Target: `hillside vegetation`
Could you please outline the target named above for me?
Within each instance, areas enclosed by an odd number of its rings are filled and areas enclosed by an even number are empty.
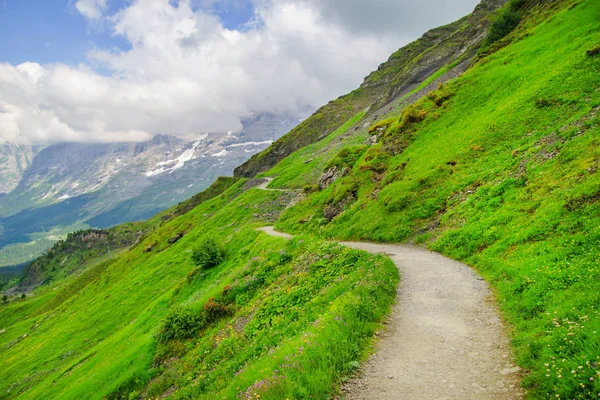
[[[324,396],[336,389],[341,377],[349,375],[364,355],[374,331],[394,300],[399,274],[390,260],[307,237],[288,242],[258,232],[253,228],[272,221],[289,200],[289,193],[261,191],[245,187],[246,182],[240,180],[220,195],[202,203],[188,213],[163,223],[132,248],[111,259],[98,259],[82,272],[40,287],[27,300],[13,299],[1,309],[0,325],[6,329],[0,336],[3,368],[0,374],[3,398],[122,398],[153,397],[167,394],[174,398],[283,398],[301,398],[309,394]],[[196,253],[203,251],[209,237],[225,250],[218,262],[206,265]]]
[[[495,44],[468,72],[395,115],[372,126],[371,132],[379,137],[376,146],[349,145],[337,155],[338,163],[350,171],[333,185],[312,195],[284,213],[276,227],[287,232],[311,232],[327,238],[396,242],[410,240],[472,265],[495,287],[505,316],[514,325],[513,343],[519,362],[529,373],[524,382],[534,397],[589,398],[600,393],[598,366],[600,362],[600,269],[600,201],[598,165],[600,161],[600,58],[595,50],[600,45],[600,3],[594,1],[542,3],[528,11],[518,28]]]
[[[203,399],[326,399],[340,394],[340,387],[369,355],[373,336],[394,303],[400,276],[390,259],[339,246],[328,239],[416,243],[472,265],[494,288],[504,316],[511,325],[512,344],[531,398],[590,399],[600,394],[600,174],[600,4],[595,0],[522,0],[500,1],[484,0],[471,16],[433,31],[396,53],[354,93],[326,106],[284,138],[237,170],[238,177],[219,179],[210,189],[140,225],[114,227],[111,252],[102,250],[109,239],[104,230],[87,250],[84,232],[71,237],[31,266],[21,283],[41,284],[25,296],[10,296],[0,308],[0,398],[47,399],[136,399],[140,398]],[[298,236],[291,240],[271,237],[255,229],[268,224]],[[303,190],[259,190],[260,177],[273,177],[270,188]],[[46,271],[34,282],[35,271]]]
[[[234,175],[240,177],[253,177],[269,169],[294,152],[323,139],[353,116],[367,108],[376,115],[395,100],[408,94],[438,71],[447,71],[461,62],[468,63],[485,39],[490,15],[508,0],[482,0],[472,14],[445,26],[433,29],[414,42],[397,51],[375,71],[365,78],[364,83],[357,89],[333,101],[322,107],[310,117],[289,133],[275,142],[266,150],[254,156],[235,170]]]

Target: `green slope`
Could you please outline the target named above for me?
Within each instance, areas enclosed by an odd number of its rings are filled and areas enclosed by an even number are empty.
[[[280,398],[281,393],[294,398],[304,397],[303,393],[329,394],[343,375],[351,373],[355,362],[363,356],[374,330],[393,302],[398,278],[396,269],[391,261],[306,237],[289,242],[257,232],[254,227],[269,223],[288,202],[291,194],[245,189],[245,181],[239,181],[218,197],[203,202],[191,211],[162,224],[131,249],[111,259],[95,259],[83,273],[38,288],[26,301],[14,300],[1,308],[0,323],[7,330],[0,337],[3,368],[0,372],[0,395],[5,398],[85,398],[155,396],[169,391],[176,398],[233,398],[244,393],[261,393],[263,398]],[[165,343],[156,342],[165,317],[180,307],[203,318],[203,323],[194,326],[192,339],[179,338]],[[227,255],[224,262],[214,269],[202,270],[192,264],[191,253],[205,237],[212,237],[225,246]],[[268,380],[268,392],[252,385],[262,380]],[[168,243],[178,232],[185,235],[176,243]],[[273,375],[278,368],[286,377]],[[331,358],[332,346],[336,348],[336,356]]]
[[[376,115],[385,107],[409,93],[439,71],[448,72],[450,65],[454,66],[463,61],[467,63],[475,54],[484,40],[489,22],[490,15],[508,0],[482,0],[472,14],[450,24],[430,30],[419,39],[393,53],[388,60],[380,65],[378,69],[365,78],[364,83],[357,89],[323,106],[310,117],[286,135],[275,142],[265,151],[255,155],[235,170],[234,175],[240,177],[253,177],[273,167],[283,159],[294,152],[323,139],[353,116],[367,108],[371,114]]]
[[[367,98],[361,90],[328,106],[273,147],[238,170],[239,176],[274,176],[272,187],[304,189],[305,198],[294,205],[292,192],[253,190],[254,180],[221,179],[209,190],[147,221],[138,241],[121,242],[114,254],[105,254],[99,242],[88,251],[75,245],[72,257],[60,264],[73,240],[38,262],[46,282],[23,300],[13,297],[0,311],[0,398],[259,398],[265,399],[330,398],[368,352],[373,332],[389,310],[398,282],[397,271],[389,259],[343,248],[323,239],[355,239],[387,242],[412,241],[473,265],[494,286],[504,315],[513,326],[512,343],[532,398],[593,398],[600,394],[600,295],[600,202],[598,170],[600,159],[600,3],[594,0],[511,0],[522,24],[505,38],[479,49],[484,39],[473,41],[472,54],[479,50],[477,61],[467,72],[424,97],[417,92],[451,71],[461,60],[451,49],[467,42],[469,29],[487,29],[488,15],[504,1],[486,1],[468,18],[430,32],[419,42],[402,49],[368,79],[366,87],[377,87]],[[209,270],[196,265],[192,257],[209,237],[226,250],[223,262]],[[271,224],[299,236],[289,242],[257,232],[256,227]],[[317,186],[325,170],[339,179],[329,186]],[[441,55],[441,62],[422,76],[420,66]],[[375,114],[364,107],[385,104],[396,102]],[[502,27],[503,17],[497,17],[494,27]],[[415,84],[405,85],[414,76],[420,77]],[[410,49],[417,57],[404,57]]]
[[[531,12],[520,28],[495,47],[500,50],[483,58],[467,73],[398,115],[377,125],[373,130],[381,136],[378,145],[362,149],[361,158],[350,160],[351,173],[323,191],[316,193],[283,214],[276,227],[289,232],[313,232],[324,237],[392,242],[410,240],[475,266],[496,289],[504,315],[514,326],[513,342],[520,365],[530,372],[524,382],[534,397],[589,398],[600,392],[598,369],[600,362],[600,269],[600,205],[598,165],[600,161],[600,59],[594,50],[600,45],[600,3],[591,0],[547,3]]]

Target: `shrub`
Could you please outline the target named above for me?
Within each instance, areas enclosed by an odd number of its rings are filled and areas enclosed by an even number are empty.
[[[229,310],[225,305],[221,304],[214,299],[209,299],[204,307],[204,317],[206,322],[209,323],[215,322],[221,318],[227,315]]]
[[[310,184],[304,186],[303,191],[306,194],[311,194],[319,191],[320,189],[318,184]]]
[[[202,326],[202,321],[201,316],[191,310],[179,307],[177,307],[167,314],[159,335],[159,342],[165,342],[172,339],[184,339],[193,337]]]
[[[212,238],[208,238],[203,241],[197,249],[193,251],[192,256],[192,261],[198,266],[205,269],[213,268],[217,266],[222,263],[225,257],[225,250],[223,246]]]
[[[488,32],[487,43],[491,44],[505,37],[513,30],[518,26],[521,20],[520,14],[511,7],[502,10],[491,23]]]
[[[586,50],[586,53],[588,57],[592,57],[596,56],[600,54],[600,45],[596,45],[596,46],[590,49]]]
[[[441,107],[448,99],[452,97],[454,93],[448,90],[441,82],[438,86],[437,90],[433,91],[428,94],[428,97],[436,106]]]
[[[380,121],[374,124],[369,128],[368,133],[373,135],[374,134],[382,133],[386,131],[388,127],[396,123],[396,119],[394,118],[389,118],[382,121]]]
[[[420,109],[414,105],[410,105],[405,108],[403,112],[402,117],[400,124],[401,128],[411,124],[420,122],[424,120],[427,114],[427,110]]]
[[[550,107],[556,104],[556,100],[545,98],[539,98],[535,100],[535,103],[536,107],[540,109]]]

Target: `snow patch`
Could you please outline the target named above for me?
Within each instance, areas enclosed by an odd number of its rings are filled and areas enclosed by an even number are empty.
[[[238,147],[257,146],[266,145],[270,145],[274,142],[271,140],[266,140],[268,141],[256,142],[249,142],[234,144],[229,145],[228,147]]]
[[[223,150],[217,153],[211,155],[214,157],[222,157],[226,156],[231,153],[225,149],[223,149]]]
[[[158,175],[168,171],[168,169],[162,168],[162,167],[160,168],[152,171],[146,172],[145,176],[150,177]]]
[[[69,197],[72,197],[67,194],[66,194],[62,196],[57,199],[58,200],[65,200],[71,198]]]
[[[205,139],[208,137],[208,134],[204,134],[193,144],[191,148],[186,150],[176,159],[157,163],[153,170],[145,173],[146,177],[151,177],[168,172],[171,173],[176,170],[184,167],[185,163],[193,159],[194,154],[197,148],[201,143]],[[165,166],[169,165],[175,163],[172,167],[165,168]]]

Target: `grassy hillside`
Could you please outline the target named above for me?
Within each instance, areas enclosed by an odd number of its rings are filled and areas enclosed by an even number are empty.
[[[482,0],[472,14],[450,24],[433,29],[415,41],[397,51],[375,71],[370,74],[359,88],[325,105],[289,133],[275,142],[266,150],[254,156],[235,170],[234,175],[240,177],[253,177],[269,169],[294,152],[323,139],[359,112],[367,110],[374,115],[397,98],[401,98],[438,72],[447,73],[450,65],[454,66],[462,61],[468,62],[475,54],[485,38],[490,15],[508,0]]]
[[[73,237],[38,262],[39,269],[53,273],[26,298],[12,297],[0,309],[0,398],[76,398],[271,399],[330,398],[368,354],[372,336],[394,301],[399,276],[390,259],[344,248],[325,240],[331,238],[388,242],[411,241],[472,265],[494,286],[503,313],[513,327],[512,343],[532,398],[590,399],[600,394],[600,269],[600,174],[600,3],[594,0],[514,0],[490,18],[502,1],[484,1],[472,16],[428,33],[420,42],[404,48],[367,79],[360,91],[327,106],[276,145],[238,170],[240,176],[273,176],[272,188],[304,189],[299,200],[296,192],[255,190],[256,181],[242,178],[220,179],[207,191],[146,221],[138,240],[117,246],[113,255],[103,251],[102,239],[87,251],[83,241]],[[490,20],[492,36],[479,35],[470,51],[477,61],[467,72],[421,97],[419,91],[454,69],[461,57],[448,49],[461,47],[473,32],[486,31]],[[274,223],[282,230],[299,235],[291,241],[270,237],[255,228]],[[366,104],[391,101],[382,112],[365,111]],[[364,104],[364,87],[378,87]],[[434,69],[420,69],[431,59],[438,60]],[[418,57],[404,57],[413,48]]]
[[[6,331],[0,335],[3,368],[0,372],[0,396],[4,398],[121,398],[154,397],[167,394],[174,398],[233,398],[259,395],[263,398],[304,397],[306,393],[323,396],[334,391],[342,376],[350,374],[364,355],[374,330],[393,302],[398,281],[397,271],[391,261],[307,237],[288,242],[258,232],[253,228],[271,222],[290,200],[290,194],[247,189],[243,180],[220,195],[202,203],[186,214],[173,218],[149,234],[133,248],[111,259],[98,259],[81,273],[39,288],[26,300],[14,299],[0,309],[0,324]],[[212,268],[196,264],[192,256],[208,236],[225,248],[224,260]]]
[[[496,288],[505,317],[514,325],[513,342],[519,362],[529,373],[524,383],[536,398],[590,398],[600,392],[598,369],[600,362],[600,272],[598,268],[600,233],[600,179],[597,172],[600,159],[600,3],[591,0],[543,3],[532,8],[516,30],[492,46],[467,73],[389,119],[381,121],[370,129],[380,140],[375,146],[347,147],[336,159],[352,171],[328,188],[318,192],[284,213],[277,226],[288,232],[312,232],[325,237],[393,242],[410,240],[475,266]],[[288,168],[303,168],[298,164]]]

